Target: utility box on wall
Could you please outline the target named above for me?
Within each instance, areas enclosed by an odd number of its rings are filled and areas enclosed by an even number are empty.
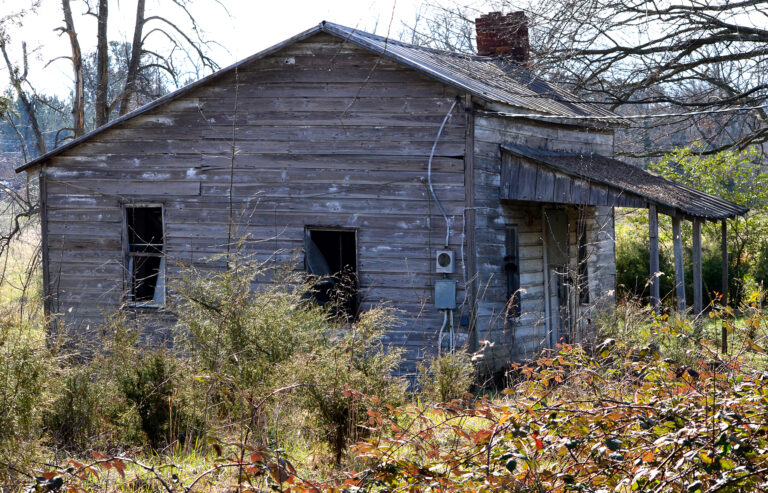
[[[455,271],[455,255],[453,251],[448,249],[437,250],[436,261],[436,272],[443,274],[453,274]]]
[[[451,310],[456,309],[456,289],[457,281],[450,279],[439,279],[435,281],[434,290],[434,294],[435,308],[439,310]]]

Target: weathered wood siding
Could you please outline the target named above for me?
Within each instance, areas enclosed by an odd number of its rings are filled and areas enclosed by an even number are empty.
[[[52,308],[72,328],[94,327],[119,306],[125,289],[121,203],[135,201],[163,203],[168,278],[178,277],[181,262],[208,268],[222,268],[222,262],[207,263],[202,260],[227,248],[230,205],[239,221],[238,233],[259,241],[247,245],[260,256],[303,267],[304,226],[357,228],[360,287],[367,306],[387,301],[403,311],[401,326],[390,334],[389,342],[406,347],[411,363],[434,346],[442,317],[431,305],[435,250],[442,246],[446,226],[425,185],[428,157],[439,126],[458,93],[444,85],[322,33],[240,68],[174,101],[128,121],[52,159],[42,171],[46,192],[48,291],[52,296]],[[443,133],[434,158],[432,178],[437,194],[454,223],[450,247],[459,253],[464,202],[465,113],[456,108]],[[457,301],[465,299],[461,281]]]
[[[490,370],[501,368],[506,362],[527,357],[549,344],[545,308],[545,289],[543,208],[556,205],[536,202],[536,188],[529,190],[528,201],[499,200],[506,193],[502,186],[502,155],[500,144],[513,144],[566,152],[589,151],[612,156],[613,138],[611,133],[559,125],[512,120],[489,116],[476,116],[474,136],[474,175],[476,222],[476,283],[478,287],[476,322],[478,338],[495,344],[488,352],[486,362]],[[597,305],[612,301],[615,287],[615,267],[613,237],[613,208],[608,203],[580,209],[587,223],[590,300]],[[505,323],[506,290],[502,259],[505,255],[505,227],[514,223],[519,227],[520,281],[522,290],[522,317],[514,324]],[[575,224],[580,208],[568,207],[571,222],[570,257],[575,266],[577,249]],[[592,311],[586,307],[579,307],[579,319],[582,324],[589,323]],[[553,190],[545,199],[552,201]]]
[[[451,220],[450,246],[457,254],[457,326],[476,320],[479,338],[497,342],[488,362],[493,367],[530,355],[548,343],[544,313],[543,206],[535,196],[526,201],[503,201],[500,144],[508,143],[565,151],[590,151],[612,155],[612,134],[579,128],[472,115],[461,110],[470,100],[452,88],[326,34],[319,34],[220,76],[171,102],[120,124],[53,158],[41,169],[46,284],[50,308],[72,332],[93,341],[88,329],[95,330],[121,305],[126,289],[122,206],[132,202],[163,204],[168,284],[180,275],[183,263],[206,269],[224,269],[224,262],[206,259],[227,249],[230,216],[235,218],[237,236],[248,236],[247,253],[303,269],[304,230],[308,226],[357,229],[360,286],[365,308],[386,301],[400,310],[401,324],[389,334],[388,342],[406,348],[408,361],[403,371],[412,373],[418,360],[435,349],[442,316],[432,305],[436,250],[443,246],[446,225],[426,186],[427,162],[438,128],[455,99],[461,95],[463,105],[456,106],[437,146],[432,175],[437,195]],[[579,209],[588,216],[590,294],[593,302],[611,298],[615,282],[612,204]],[[503,267],[506,224],[519,225],[523,316],[510,327],[504,316],[506,291]],[[470,300],[464,283],[473,284],[476,301],[473,315]]]

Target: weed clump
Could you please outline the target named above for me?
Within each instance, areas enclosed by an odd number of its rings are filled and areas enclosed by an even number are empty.
[[[322,345],[297,356],[285,370],[295,372],[296,382],[304,387],[298,402],[309,414],[314,425],[320,436],[330,447],[336,463],[340,463],[348,442],[364,434],[363,427],[388,407],[403,404],[406,385],[404,380],[393,376],[401,361],[402,350],[386,349],[382,341],[387,329],[394,325],[395,319],[392,311],[379,308],[362,313],[356,322],[344,327],[336,327]],[[375,396],[376,405],[370,406],[366,396]]]
[[[476,377],[476,371],[469,355],[461,350],[453,353],[447,353],[431,358],[419,365],[417,382],[422,392],[429,399],[445,403],[454,399],[464,398],[474,384]]]
[[[34,436],[40,422],[41,412],[47,405],[47,401],[52,394],[47,387],[54,379],[55,361],[46,349],[42,337],[10,312],[0,313],[0,454],[17,453],[19,445],[28,441]]]

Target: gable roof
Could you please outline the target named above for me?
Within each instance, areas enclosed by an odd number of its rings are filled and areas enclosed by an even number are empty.
[[[498,57],[488,57],[448,52],[410,44],[330,23],[324,22],[320,28],[325,32],[342,37],[346,40],[431,76],[447,84],[465,91],[483,100],[500,103],[547,115],[570,117],[593,117],[621,120],[616,114],[591,104],[577,102],[578,97],[537,77],[525,68],[511,61]]]
[[[615,190],[627,192],[640,196],[650,204],[661,205],[684,215],[714,220],[736,217],[746,214],[749,209],[718,197],[672,181],[644,170],[636,166],[611,158],[592,153],[570,153],[542,150],[523,146],[506,144],[501,146],[503,150],[517,156],[548,166],[568,175],[604,185]]]
[[[24,171],[84,142],[106,130],[172,101],[199,87],[225,75],[243,65],[265,57],[279,50],[319,33],[327,33],[425,74],[488,102],[501,103],[541,115],[571,117],[593,117],[613,123],[621,122],[620,117],[611,112],[591,104],[575,102],[578,98],[566,91],[536,77],[528,70],[512,62],[497,58],[447,52],[409,44],[324,21],[318,25],[256,54],[244,59],[153,101],[88,133],[30,161],[16,169],[17,173]]]

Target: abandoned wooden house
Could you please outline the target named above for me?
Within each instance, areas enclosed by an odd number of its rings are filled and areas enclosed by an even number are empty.
[[[388,343],[406,348],[408,373],[419,359],[451,345],[475,349],[482,340],[495,342],[484,357],[491,368],[584,335],[592,312],[615,301],[614,207],[647,208],[679,219],[720,220],[746,212],[739,206],[666,180],[614,159],[613,129],[623,120],[534,76],[527,70],[528,36],[524,15],[492,13],[477,19],[478,55],[470,56],[411,45],[326,22],[159,99],[19,167],[39,181],[43,246],[44,286],[47,311],[72,334],[85,335],[116,309],[171,324],[168,306],[182,263],[225,269],[224,262],[206,262],[234,241],[231,226],[254,241],[246,241],[248,252],[324,276],[345,270],[354,274],[355,296],[345,307],[350,313],[383,302],[401,310],[401,324],[389,333]]]

